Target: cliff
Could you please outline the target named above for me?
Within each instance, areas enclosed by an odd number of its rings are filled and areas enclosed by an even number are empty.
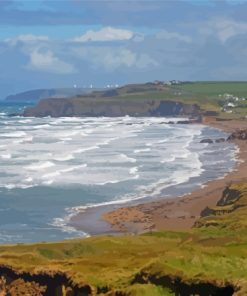
[[[49,116],[53,117],[70,116],[88,116],[92,117],[101,116],[115,117],[128,115],[131,116],[183,116],[181,115],[190,116],[198,116],[200,109],[196,104],[189,104],[163,99],[151,99],[147,98],[137,99],[127,99],[115,97],[111,98],[111,97],[106,98],[100,97],[101,98],[93,97],[74,97],[76,98],[64,99],[46,99],[39,102],[37,106],[25,110],[24,116],[29,116],[42,117]]]

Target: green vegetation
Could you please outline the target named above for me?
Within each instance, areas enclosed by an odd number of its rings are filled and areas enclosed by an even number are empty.
[[[179,85],[178,88],[179,89],[185,92],[187,92],[193,94],[203,94],[209,96],[216,96],[220,94],[229,93],[238,96],[247,96],[247,82],[196,82],[192,83],[188,83]]]
[[[190,116],[198,118],[202,115],[207,116],[215,116],[218,118],[225,119],[244,118],[247,114],[247,82],[188,82],[186,83],[164,84],[160,83],[132,84],[115,89],[110,89],[102,91],[97,91],[90,94],[83,94],[73,97],[65,99],[54,98],[41,100],[37,106],[25,109],[24,116],[36,116],[40,117],[47,116],[57,117],[64,116],[122,116],[126,115],[135,116],[174,116],[179,115]],[[180,103],[184,107],[174,108],[169,108],[171,102],[174,104]],[[234,105],[229,107],[229,103]],[[167,106],[163,106],[166,102]]]
[[[61,242],[24,245],[0,246],[0,265],[11,266],[14,270],[33,273],[62,272],[66,274],[74,284],[80,286],[87,284],[102,294],[111,291],[120,291],[126,295],[174,295],[181,285],[192,288],[192,284],[198,289],[204,285],[213,285],[219,287],[230,285],[240,290],[238,295],[246,295],[247,291],[247,234],[246,230],[247,222],[247,183],[243,184],[233,185],[224,192],[223,196],[211,214],[200,219],[197,223],[195,228],[188,232],[166,232],[148,233],[144,235],[113,237],[109,236],[72,240]]]
[[[134,100],[138,99],[151,98],[156,100],[167,99],[190,104],[197,104],[204,110],[218,112],[219,117],[226,118],[238,118],[247,115],[247,101],[239,102],[237,107],[233,109],[233,113],[229,114],[221,111],[224,101],[222,96],[227,93],[235,96],[247,98],[247,82],[212,82],[192,82],[170,85],[161,85],[139,84],[127,85],[114,91],[98,92],[93,93],[91,97],[102,98],[108,98],[111,93],[113,98]]]

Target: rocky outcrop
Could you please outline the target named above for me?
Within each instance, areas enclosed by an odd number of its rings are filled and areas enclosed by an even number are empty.
[[[213,140],[211,139],[204,139],[200,141],[200,143],[204,143],[207,144],[205,143],[212,144],[213,142]]]
[[[229,188],[231,187],[226,187],[222,194],[222,196],[218,202],[217,203],[215,207],[206,207],[201,213],[201,217],[205,217],[215,215],[213,216],[228,214],[232,212],[238,208],[240,206],[235,203],[240,199],[241,195],[241,192],[235,189]]]
[[[245,129],[239,129],[241,130],[237,130],[230,135],[227,140],[229,141],[234,140],[247,140],[247,130]]]
[[[200,108],[195,104],[191,105],[173,101],[154,99],[132,99],[114,98],[74,97],[76,98],[64,99],[49,99],[41,100],[36,107],[25,109],[24,116],[44,117],[49,116],[53,117],[72,116],[88,116],[95,117],[99,116],[116,117],[129,115],[130,116],[183,116],[197,117],[200,112]]]
[[[220,139],[216,139],[215,142],[216,143],[222,143],[226,141],[225,138],[218,138]]]
[[[217,143],[222,143],[226,141],[225,138],[219,138],[214,140],[210,138],[206,138],[208,139],[203,139],[199,142],[202,143],[206,143],[210,144]]]

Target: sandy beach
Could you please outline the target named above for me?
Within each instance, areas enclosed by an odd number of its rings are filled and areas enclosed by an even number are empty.
[[[102,219],[110,224],[112,231],[116,231],[132,233],[137,233],[155,230],[186,230],[192,227],[196,221],[200,216],[201,211],[208,206],[214,206],[220,198],[224,188],[233,182],[247,181],[247,141],[241,140],[235,140],[234,142],[239,148],[239,152],[237,156],[238,160],[233,171],[228,174],[223,178],[211,181],[203,185],[200,189],[181,197],[175,197],[154,202],[143,203],[135,206],[124,207],[108,212],[102,214]],[[247,120],[233,120],[231,121],[214,121],[206,123],[206,124],[230,133],[238,129],[247,129]],[[76,221],[80,220],[78,215]]]

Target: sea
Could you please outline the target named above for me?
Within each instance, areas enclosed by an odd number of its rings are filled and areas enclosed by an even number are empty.
[[[0,101],[0,243],[22,243],[44,241],[52,241],[89,236],[90,232],[74,229],[69,223],[70,218],[82,209],[107,205],[123,205],[132,201],[155,200],[162,198],[170,198],[176,194],[182,195],[192,191],[213,179],[222,177],[235,167],[237,148],[231,143],[206,144],[200,143],[201,139],[227,137],[222,131],[198,124],[176,124],[179,118],[150,117],[146,118],[119,117],[115,118],[100,117],[96,118],[88,117],[80,118],[76,117],[44,118],[21,117],[23,110],[31,105],[26,103],[12,103]]]

